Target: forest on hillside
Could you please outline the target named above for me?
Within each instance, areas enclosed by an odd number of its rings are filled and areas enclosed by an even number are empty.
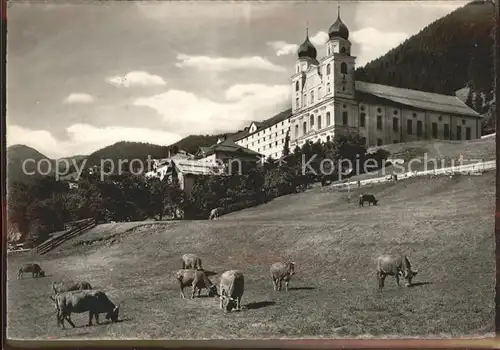
[[[493,1],[481,1],[472,2],[437,20],[381,57],[368,63],[365,67],[357,69],[355,73],[356,79],[369,82],[450,95],[461,88],[470,87],[470,96],[467,103],[479,112],[484,114],[483,106],[493,99],[494,56],[493,51],[494,39],[493,30],[495,8]],[[475,95],[480,96],[484,101],[475,101]]]

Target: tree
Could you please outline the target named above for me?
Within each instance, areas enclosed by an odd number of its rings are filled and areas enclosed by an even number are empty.
[[[283,157],[287,157],[290,153],[290,144],[289,146],[290,140],[290,129],[288,129],[285,137],[284,148],[283,146],[282,155]]]

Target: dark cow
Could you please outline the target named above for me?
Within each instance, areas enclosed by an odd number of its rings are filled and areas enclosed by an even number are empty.
[[[378,201],[379,200],[376,200],[374,195],[370,194],[361,194],[359,197],[359,205],[360,207],[364,206],[364,202],[368,202],[370,206],[370,204],[377,205]]]
[[[205,288],[208,289],[208,296],[211,297],[218,296],[217,289],[216,285],[211,282],[207,276],[204,271],[188,269],[183,269],[178,271],[175,275],[176,278],[179,282],[180,286],[180,292],[181,298],[185,299],[184,290],[185,287],[192,286],[192,294],[191,298],[194,298],[197,290],[198,293],[198,297],[200,297],[201,289]]]
[[[230,270],[225,272],[221,275],[220,286],[219,290],[220,290],[219,296],[220,298],[220,309],[224,309],[225,312],[229,312],[235,305],[237,310],[241,310],[241,302],[242,296],[244,292],[244,278],[243,274],[239,271],[235,270]]]
[[[67,281],[63,281],[59,282],[53,282],[52,287],[54,294],[67,292],[71,291],[86,290],[92,290],[90,283],[83,281],[79,282]]]
[[[45,277],[45,272],[41,269],[40,265],[39,265],[35,263],[31,264],[23,264],[21,268],[19,269],[17,277],[18,279],[22,279],[23,273],[27,273],[31,272],[33,278],[38,277]]]
[[[191,268],[192,269],[198,269],[202,270],[202,263],[201,259],[198,255],[194,254],[184,254],[181,259],[182,259],[182,269],[187,269]]]
[[[212,209],[209,216],[209,220],[213,220],[218,218],[219,216],[223,214],[223,208],[221,207],[217,207],[219,208]]]
[[[290,280],[291,276],[293,276],[295,272],[294,273],[295,264],[294,262],[284,263],[280,262],[276,262],[271,266],[270,271],[273,283],[274,290],[281,291],[282,281],[286,282],[285,283],[285,290],[288,291],[288,287]]]
[[[71,313],[80,313],[89,312],[89,321],[88,326],[92,326],[92,319],[95,315],[96,323],[99,324],[99,313],[106,313],[105,318],[114,322],[118,322],[119,307],[112,303],[104,292],[96,290],[84,290],[80,291],[75,291],[56,294],[55,297],[49,296],[55,303],[57,311],[57,325],[61,325],[64,330],[64,319],[75,329],[75,326],[71,319]]]
[[[384,286],[384,282],[387,275],[394,276],[396,279],[397,285],[400,286],[399,280],[402,278],[406,280],[405,286],[410,286],[413,278],[417,275],[418,270],[412,270],[411,265],[406,255],[396,256],[384,255],[377,258],[377,276],[379,284],[379,289],[382,289]]]

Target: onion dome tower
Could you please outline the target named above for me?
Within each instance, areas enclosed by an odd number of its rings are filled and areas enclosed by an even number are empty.
[[[317,55],[317,51],[316,49],[309,39],[308,33],[308,29],[306,29],[306,38],[304,42],[300,45],[297,52],[298,56],[298,58],[307,58],[316,59]]]

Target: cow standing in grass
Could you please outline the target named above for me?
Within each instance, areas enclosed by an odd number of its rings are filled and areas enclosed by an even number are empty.
[[[209,216],[209,220],[214,220],[218,218],[223,212],[223,208],[221,207],[217,207],[219,208],[212,209]]]
[[[101,291],[91,290],[84,290],[80,291],[68,292],[56,294],[55,297],[49,296],[55,303],[57,311],[57,325],[61,325],[63,330],[65,329],[64,324],[65,319],[74,329],[75,326],[71,319],[71,313],[80,313],[89,312],[89,321],[88,326],[92,326],[92,320],[95,315],[97,325],[99,322],[99,313],[106,313],[105,318],[114,322],[118,322],[119,307],[109,300],[109,299],[105,293]]]
[[[202,263],[201,259],[198,255],[194,254],[184,254],[181,259],[182,259],[182,269],[198,269],[202,270]]]
[[[182,269],[176,273],[175,277],[178,281],[180,285],[180,292],[181,298],[185,299],[184,290],[185,287],[192,286],[192,294],[191,298],[194,298],[197,290],[198,293],[198,297],[200,297],[201,289],[205,288],[208,289],[208,297],[218,296],[217,289],[216,285],[211,282],[208,277],[204,271],[188,269]]]
[[[62,281],[58,283],[57,282],[53,282],[52,287],[54,294],[67,292],[71,291],[86,290],[92,290],[90,283],[84,281],[78,282],[66,281]]]
[[[378,201],[379,200],[375,199],[375,196],[371,194],[361,194],[359,197],[359,206],[362,207],[364,206],[364,202],[368,202],[369,206],[371,205],[369,204],[377,205]]]
[[[295,263],[293,262],[284,263],[280,262],[276,262],[271,266],[270,271],[273,283],[274,291],[281,291],[282,281],[286,282],[285,283],[285,290],[288,291],[288,286],[291,278],[294,274]]]
[[[239,271],[235,270],[231,270],[223,273],[221,276],[219,292],[220,302],[220,309],[224,309],[225,313],[231,311],[234,306],[236,306],[236,310],[241,310],[241,302],[242,296],[244,292],[244,278],[243,274]]]
[[[45,273],[38,264],[34,263],[29,263],[31,264],[23,264],[21,268],[18,271],[17,279],[22,279],[23,275],[23,273],[27,273],[31,272],[33,278],[38,277],[45,277]]]
[[[412,280],[417,274],[418,270],[412,270],[411,265],[406,255],[396,256],[387,255],[383,255],[377,258],[377,276],[379,284],[379,289],[382,289],[384,286],[384,282],[387,275],[394,276],[396,280],[398,286],[400,286],[400,277],[406,280],[405,286],[407,287],[411,285]]]

